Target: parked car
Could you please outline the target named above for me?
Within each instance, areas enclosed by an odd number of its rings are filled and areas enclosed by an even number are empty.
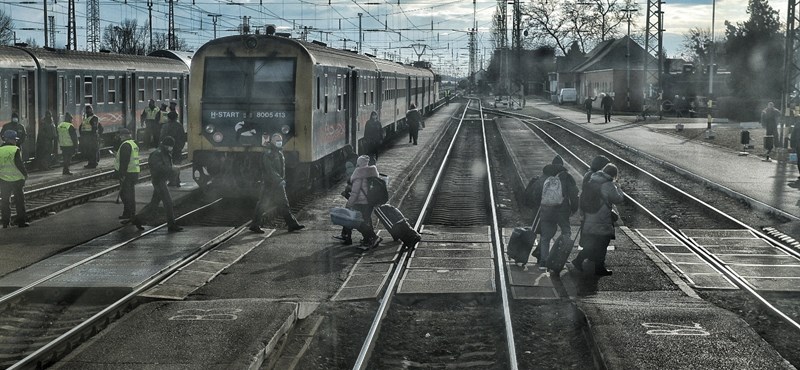
[[[559,91],[558,98],[558,104],[570,103],[577,104],[577,92],[575,88],[563,88]]]

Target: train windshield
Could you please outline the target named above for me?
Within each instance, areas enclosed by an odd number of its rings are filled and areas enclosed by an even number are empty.
[[[204,89],[204,99],[241,99],[252,102],[267,103],[280,103],[291,102],[294,96],[295,80],[295,58],[235,58],[219,57],[217,58],[207,58],[205,62]]]

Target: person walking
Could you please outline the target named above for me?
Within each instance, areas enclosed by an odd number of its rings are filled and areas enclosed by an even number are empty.
[[[282,151],[283,139],[282,134],[276,133],[271,136],[269,143],[261,158],[262,185],[261,186],[259,200],[256,206],[252,221],[249,228],[252,232],[261,234],[265,232],[261,228],[262,216],[265,211],[269,209],[277,209],[277,212],[284,218],[288,231],[291,232],[303,229],[305,226],[299,223],[291,212],[285,188],[286,187],[285,174],[285,159]]]
[[[0,131],[0,138],[7,130],[14,130],[17,134],[17,138],[16,145],[21,149],[27,137],[26,130],[24,126],[20,121],[19,116],[15,111],[12,115],[11,121],[3,125]],[[23,159],[25,158],[23,152]]]
[[[541,237],[539,246],[540,254],[538,261],[540,270],[546,270],[546,262],[549,255],[551,241],[557,230],[561,229],[561,237],[569,238],[571,233],[569,217],[578,210],[579,201],[578,196],[578,189],[574,179],[564,166],[562,157],[556,155],[551,163],[543,168],[542,175],[534,182],[532,192],[532,201],[533,209],[539,209],[539,223],[541,231]]]
[[[114,167],[117,177],[120,181],[120,198],[123,204],[123,212],[119,219],[131,219],[136,213],[135,186],[138,181],[140,170],[139,148],[135,141],[131,139],[131,132],[127,129],[123,128],[117,131],[122,142],[116,153]]]
[[[608,93],[605,93],[601,101],[601,107],[604,113],[604,123],[609,123],[611,120],[611,116],[614,100]]]
[[[586,237],[587,244],[584,248],[590,256],[580,253],[571,263],[577,271],[583,271],[582,264],[585,258],[595,261],[595,274],[601,276],[612,275],[612,271],[607,269],[605,263],[607,248],[611,240],[615,238],[615,212],[612,205],[622,203],[625,195],[616,183],[618,171],[616,166],[610,163],[604,166],[602,171],[594,172],[591,176],[581,200],[581,208],[585,213],[585,218],[582,227],[582,232]]]
[[[163,137],[171,137],[176,141],[171,154],[173,160],[173,164],[177,165],[181,163],[182,151],[186,141],[186,134],[182,124],[177,121],[178,115],[176,112],[169,112],[167,115],[167,122],[163,127],[162,125],[160,136]],[[181,187],[180,176],[180,172],[176,171],[175,176],[169,181],[168,186]]]
[[[592,175],[594,173],[602,170],[606,164],[610,163],[610,160],[606,157],[602,155],[594,157],[587,172],[583,176],[580,193],[582,194],[581,199],[585,198],[587,187]],[[592,240],[586,237],[586,234],[582,233],[580,235],[579,244],[582,248],[572,263],[574,265],[590,257],[590,249]],[[585,212],[581,209],[581,227],[583,226],[586,216]],[[578,208],[583,208],[582,206]]]
[[[41,170],[48,170],[52,161],[52,152],[54,145],[54,141],[57,141],[56,130],[53,120],[51,111],[46,111],[45,116],[40,120],[36,143],[36,156],[35,154],[37,168]]]
[[[64,122],[62,122],[58,125],[57,130],[58,143],[62,153],[62,175],[72,175],[69,168],[73,156],[78,142],[77,132],[72,122],[73,117],[68,112],[64,114]]]
[[[364,220],[357,230],[361,233],[364,238],[363,245],[368,248],[374,248],[378,246],[382,240],[375,232],[372,223],[372,216],[374,205],[369,202],[367,194],[369,187],[369,178],[378,178],[379,174],[376,165],[370,165],[370,156],[363,155],[357,158],[357,165],[350,179],[352,183],[352,191],[347,203],[346,207],[360,212]]]
[[[140,230],[144,229],[143,224],[157,208],[159,203],[163,203],[167,219],[168,232],[178,232],[184,229],[177,225],[174,214],[172,198],[167,187],[167,182],[173,175],[176,170],[172,162],[171,153],[174,146],[174,139],[170,137],[163,138],[158,148],[151,153],[148,158],[150,168],[151,180],[153,187],[153,193],[150,202],[142,208],[140,212],[132,217],[129,221],[133,224]],[[129,220],[122,220],[123,224]]]
[[[769,102],[764,110],[762,110],[760,120],[761,124],[766,128],[766,135],[770,135],[774,137],[777,135],[777,126],[778,120],[781,114],[779,110],[775,108],[773,102]]]
[[[351,145],[346,145],[343,150],[344,151],[345,169],[345,175],[347,180],[347,184],[342,194],[348,200],[352,195],[352,184],[351,177],[357,165],[358,156]],[[348,245],[352,244],[352,229],[345,227],[343,227],[340,235],[332,237],[343,242],[341,244]]]
[[[0,214],[3,228],[8,228],[11,219],[10,200],[13,195],[16,211],[16,218],[15,222],[18,227],[28,227],[29,225],[26,220],[26,215],[24,194],[23,190],[27,174],[22,158],[21,150],[17,145],[18,139],[17,132],[13,130],[6,130],[2,135],[3,144],[0,148]]]
[[[145,139],[142,141],[152,148],[158,147],[160,140],[159,136],[160,130],[159,124],[161,119],[161,110],[156,107],[154,99],[150,99],[147,106],[142,112],[140,118],[141,126],[145,128]]]
[[[422,122],[422,117],[421,113],[417,110],[415,104],[411,102],[409,109],[406,113],[406,119],[408,124],[409,136],[409,143],[413,143],[413,145],[417,145],[419,128]]]
[[[589,97],[587,96],[584,101],[583,104],[587,117],[587,123],[591,123],[591,117],[593,105],[593,103],[596,99],[596,97]]]
[[[364,132],[364,153],[370,156],[371,159],[370,164],[376,164],[378,157],[378,152],[385,136],[383,130],[377,111],[372,111],[369,120],[366,122]]]
[[[93,108],[91,105],[85,105],[85,115],[82,123],[80,126],[80,133],[81,151],[88,162],[83,168],[93,169],[97,167],[99,160],[99,140],[102,130],[98,117],[94,115]]]

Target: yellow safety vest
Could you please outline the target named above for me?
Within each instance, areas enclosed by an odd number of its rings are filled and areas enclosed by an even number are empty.
[[[69,129],[73,127],[71,122],[62,122],[57,126],[58,138],[59,146],[64,147],[70,147],[75,146],[69,133]]]
[[[146,117],[144,118],[147,120],[155,120],[157,115],[160,110],[159,108],[155,107],[152,109],[151,110],[148,106],[147,108],[145,108]]]
[[[124,173],[139,173],[139,147],[133,139],[123,141],[120,145],[114,160],[114,169],[119,171],[119,155],[122,151],[122,146],[126,143],[131,144],[131,159],[128,163],[128,168]]]
[[[92,131],[92,127],[91,122],[92,118],[96,116],[92,115],[85,118],[80,126],[80,131]]]
[[[168,112],[166,111],[161,111],[160,122],[162,125],[167,123],[168,120],[167,115]]]
[[[0,146],[0,180],[11,182],[22,180],[26,179],[25,178],[21,171],[16,167],[15,160],[15,156],[20,149],[15,145],[9,145]]]

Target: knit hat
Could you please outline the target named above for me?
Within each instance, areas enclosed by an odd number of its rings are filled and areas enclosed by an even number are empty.
[[[131,134],[130,130],[125,128],[121,128],[118,132],[118,133],[120,136],[127,135],[131,135]]]
[[[14,130],[8,130],[3,133],[3,139],[6,140],[17,140],[18,136],[16,131]]]
[[[618,169],[617,168],[614,164],[608,163],[603,168],[603,172],[612,177],[612,178],[616,178],[618,173]]]
[[[602,169],[603,169],[606,164],[610,163],[610,160],[606,157],[602,155],[598,155],[592,160],[591,165],[590,167],[591,171],[598,171]]]
[[[557,165],[562,165],[564,164],[563,159],[560,155],[557,155],[553,158],[552,163],[552,164]]]
[[[175,145],[175,141],[171,136],[167,136],[161,140],[161,144],[165,146],[173,146]]]
[[[64,121],[69,122],[71,122],[73,118],[73,117],[69,112],[65,112],[67,113],[64,113]]]
[[[176,120],[178,118],[178,114],[175,112],[170,112],[167,114],[167,118],[170,120]]]
[[[361,155],[363,156],[359,156],[356,163],[357,163],[357,167],[365,167],[368,165],[370,161],[370,157],[367,155]]]

